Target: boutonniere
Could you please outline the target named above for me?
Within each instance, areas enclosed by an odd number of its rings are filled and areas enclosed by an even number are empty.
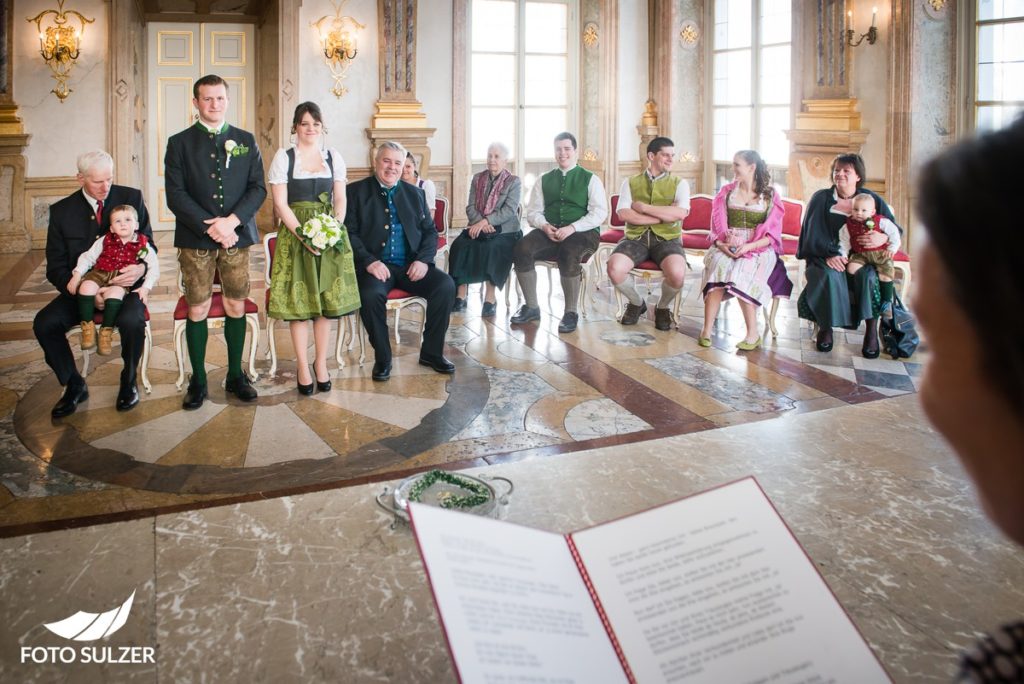
[[[138,240],[140,243],[140,248],[137,253],[137,262],[143,262],[149,253],[149,249],[147,240],[146,235],[138,235]]]
[[[866,226],[868,230],[873,230],[875,227],[875,222],[873,219],[869,219],[865,222],[865,226]]]
[[[224,146],[226,153],[226,161],[225,168],[229,168],[231,158],[245,155],[249,153],[249,148],[244,145],[240,145],[233,140],[229,139],[225,141]]]

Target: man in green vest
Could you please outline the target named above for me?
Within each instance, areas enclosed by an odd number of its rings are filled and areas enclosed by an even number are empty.
[[[617,215],[626,222],[625,237],[619,243],[607,263],[607,273],[614,287],[629,300],[620,322],[624,325],[635,325],[647,309],[646,303],[637,291],[629,276],[631,268],[649,259],[658,264],[663,272],[660,298],[655,310],[655,325],[658,330],[670,330],[674,324],[669,306],[682,288],[686,270],[685,254],[681,241],[682,220],[689,214],[690,196],[688,182],[670,174],[675,155],[673,142],[665,137],[656,137],[647,146],[648,170],[624,181],[621,187],[617,208]]]
[[[597,176],[577,165],[577,141],[571,133],[562,132],[554,140],[555,159],[559,167],[543,175],[535,185],[527,211],[527,219],[533,229],[517,242],[513,252],[513,260],[518,280],[526,302],[510,320],[515,325],[541,319],[536,290],[537,279],[534,264],[536,260],[557,260],[565,303],[565,311],[557,329],[561,333],[574,332],[578,323],[578,304],[583,263],[595,252],[599,242],[598,228],[607,217],[607,198],[603,185]]]

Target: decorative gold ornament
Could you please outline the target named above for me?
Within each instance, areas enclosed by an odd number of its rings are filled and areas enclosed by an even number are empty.
[[[598,157],[597,153],[593,149],[588,147],[585,150],[581,158],[585,161],[597,161]]]
[[[62,103],[72,91],[67,85],[68,77],[80,54],[81,37],[86,24],[93,23],[95,19],[88,19],[75,10],[64,10],[64,0],[58,0],[57,9],[45,10],[35,17],[26,20],[36,24],[39,34],[40,54],[53,73],[53,77],[57,82],[57,87],[52,91]],[[43,27],[43,19],[52,13],[54,16],[49,24]],[[77,28],[68,23],[69,19],[76,19],[79,24]]]
[[[341,16],[341,9],[347,0],[330,1],[335,10],[335,16],[326,15],[309,25],[315,30],[318,42],[323,52],[326,64],[330,69],[334,84],[330,91],[338,99],[349,91],[341,84],[352,62],[358,53],[357,38],[359,30],[364,29],[365,25],[361,24],[350,16]]]
[[[697,160],[697,157],[691,152],[686,152],[681,155],[680,160],[684,162],[693,162]]]
[[[583,42],[586,47],[591,48],[598,44],[599,37],[598,32],[598,26],[592,22],[585,25],[583,36]]]
[[[927,0],[928,4],[932,7],[935,12],[941,12],[944,8],[946,4],[946,0]]]
[[[682,46],[691,49],[695,47],[700,38],[700,30],[696,23],[692,20],[685,20],[682,25],[679,34]]]

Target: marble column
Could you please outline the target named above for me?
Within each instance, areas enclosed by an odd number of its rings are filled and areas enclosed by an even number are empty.
[[[145,178],[143,162],[145,151],[144,126],[146,114],[145,109],[145,32],[144,19],[136,0],[110,0],[109,28],[110,104],[110,114],[107,120],[110,153],[114,160],[115,178],[117,183],[138,188],[143,188]]]
[[[871,132],[863,128],[856,98],[850,94],[850,50],[845,37],[847,0],[804,0],[795,4],[793,10],[796,49],[802,57],[803,70],[801,111],[796,114],[793,129],[786,132],[793,146],[790,158],[788,180],[790,196],[806,200],[817,190],[830,185],[829,171],[831,160],[836,154],[848,152],[859,153]]]
[[[371,168],[377,148],[381,141],[392,140],[401,143],[417,158],[421,175],[429,176],[430,152],[428,141],[437,129],[428,127],[421,103],[416,100],[416,36],[417,0],[378,0],[379,54],[380,93],[370,127],[365,131],[371,143],[369,160]]]
[[[579,111],[580,129],[577,133],[580,150],[580,165],[601,177],[610,194],[617,191],[618,155],[616,140],[616,122],[618,118],[618,0],[582,0],[580,4],[580,76]]]
[[[26,158],[23,154],[30,137],[25,132],[21,121],[17,114],[17,106],[13,94],[13,51],[10,46],[13,36],[13,4],[5,2],[0,7],[0,98],[0,252],[6,253],[26,251],[31,248],[31,241],[24,220]]]

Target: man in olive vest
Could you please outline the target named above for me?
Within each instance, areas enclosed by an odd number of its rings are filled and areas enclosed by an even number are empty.
[[[577,165],[577,141],[571,133],[562,132],[554,140],[555,159],[559,167],[543,175],[535,185],[527,211],[528,222],[534,228],[515,244],[513,259],[518,280],[526,302],[510,320],[514,325],[540,319],[534,262],[538,260],[557,260],[565,303],[565,311],[557,330],[562,334],[575,331],[578,323],[577,309],[580,292],[581,274],[584,260],[594,253],[599,243],[598,228],[608,215],[605,189],[597,176]]]
[[[625,296],[628,302],[620,322],[624,325],[635,325],[647,309],[646,302],[641,298],[629,276],[630,271],[634,266],[649,259],[659,264],[663,274],[660,299],[655,309],[655,325],[658,330],[670,330],[674,324],[669,306],[683,285],[686,269],[685,253],[681,241],[682,220],[689,214],[690,196],[688,182],[670,174],[675,155],[673,142],[665,137],[656,137],[647,146],[648,170],[624,181],[621,187],[617,208],[617,215],[626,222],[625,237],[619,243],[607,262],[607,273],[614,287]]]

